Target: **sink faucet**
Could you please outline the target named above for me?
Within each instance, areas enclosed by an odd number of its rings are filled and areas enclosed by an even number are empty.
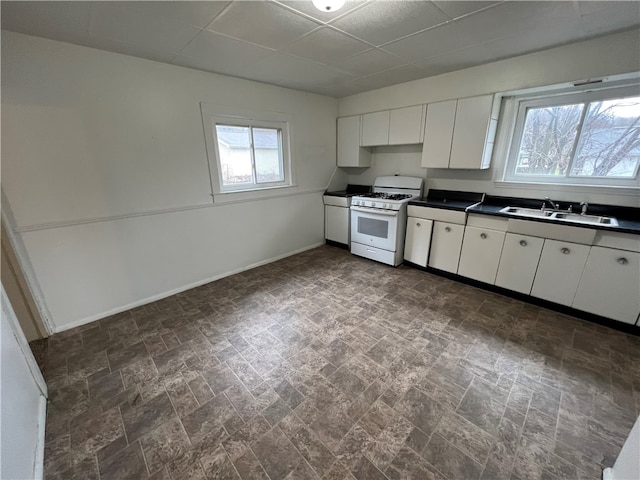
[[[588,207],[588,203],[586,202],[581,202],[580,205],[582,207],[581,210],[581,215],[586,215]]]
[[[545,197],[544,201],[543,201],[541,209],[544,210],[545,206],[547,203],[551,205],[551,207],[554,211],[559,210],[559,204],[553,202],[549,197]]]

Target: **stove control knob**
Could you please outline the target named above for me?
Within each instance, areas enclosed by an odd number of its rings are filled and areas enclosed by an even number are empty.
[[[388,208],[389,206],[389,205],[385,203],[383,206],[383,208]]]

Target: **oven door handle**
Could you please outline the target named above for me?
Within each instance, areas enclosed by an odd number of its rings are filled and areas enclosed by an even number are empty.
[[[353,211],[372,214],[390,216],[397,216],[399,211],[391,210],[385,210],[374,208],[363,207],[351,206],[351,210]]]

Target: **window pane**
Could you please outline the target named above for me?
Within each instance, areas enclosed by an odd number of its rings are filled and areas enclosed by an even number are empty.
[[[575,140],[576,132],[584,105],[580,104],[566,105],[536,108],[531,108],[527,110],[523,134],[515,169],[515,175],[535,175],[566,176]]]
[[[280,133],[278,129],[264,128],[253,128],[256,175],[256,179],[257,183],[279,182],[284,181],[284,174],[280,149],[280,140],[279,142]]]
[[[250,131],[249,127],[244,127],[221,125],[216,125],[216,131],[218,142],[218,149],[220,157],[221,176],[223,185],[253,184],[253,177],[252,172]]]
[[[576,158],[571,171],[571,175],[580,176],[607,177],[620,177],[633,178],[640,158],[640,97],[625,98],[590,103],[581,133],[579,146],[576,152]]]

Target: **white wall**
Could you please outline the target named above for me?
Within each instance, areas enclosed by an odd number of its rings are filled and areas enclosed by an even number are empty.
[[[572,82],[586,79],[640,71],[640,29],[625,32],[454,72],[384,88],[343,98],[339,104],[339,116],[344,116],[457,98]],[[499,155],[494,155],[491,168],[484,171],[471,171],[432,169],[425,169],[420,166],[421,147],[413,146],[396,147],[374,147],[372,158],[372,167],[368,169],[345,169],[350,183],[371,183],[376,176],[397,173],[425,177],[426,187],[431,188],[485,192],[496,195],[541,198],[548,195],[557,200],[585,200],[592,203],[616,204],[640,207],[640,196],[635,192],[603,191],[581,188],[551,187],[515,188],[496,184],[504,167],[504,159]],[[496,147],[502,138],[497,138]]]
[[[10,207],[13,227],[18,233],[58,331],[243,268],[323,242],[322,194],[335,168],[335,122],[338,101],[329,98],[4,31],[2,37],[2,186]],[[296,195],[212,206],[200,102],[247,110],[285,113],[291,116],[292,158],[297,186]]]

